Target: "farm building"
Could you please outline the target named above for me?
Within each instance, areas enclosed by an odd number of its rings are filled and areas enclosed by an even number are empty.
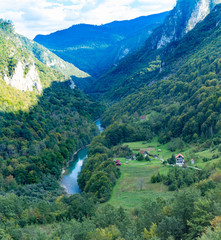
[[[121,160],[116,160],[116,162],[115,160],[116,166],[121,166],[123,164],[119,161]]]
[[[140,154],[141,154],[145,157],[149,155],[148,154],[146,151],[142,150],[141,149]]]
[[[184,162],[185,164],[184,157],[182,154],[178,154],[176,157],[176,165],[179,166],[183,166]]]

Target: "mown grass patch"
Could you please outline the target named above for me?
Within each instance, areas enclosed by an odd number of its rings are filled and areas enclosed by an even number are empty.
[[[145,141],[133,142],[125,143],[125,145],[128,145],[130,149],[134,151],[135,153],[140,152],[135,150],[146,149],[154,149],[154,151],[151,150],[149,151],[148,152],[153,155],[156,155],[160,158],[158,159],[162,159],[166,160],[172,156],[172,154],[176,154],[175,152],[171,152],[168,148],[168,143],[166,144],[161,144],[158,142],[158,138],[156,137],[150,142]],[[180,150],[178,153],[181,152]]]
[[[192,165],[199,168],[204,168],[208,164],[218,163],[221,159],[221,155],[219,158],[213,159],[214,154],[219,154],[218,150],[213,150],[209,149],[205,150],[197,150],[197,146],[193,144],[191,145],[187,145],[181,150],[176,150],[175,152],[171,152],[168,148],[168,144],[161,144],[158,142],[158,138],[154,138],[153,141],[149,142],[144,141],[136,142],[125,143],[134,153],[138,153],[140,149],[150,148],[154,148],[156,151],[149,151],[153,156],[158,154],[158,159],[151,158],[151,162],[143,161],[142,162],[131,160],[126,164],[126,158],[116,158],[122,162],[121,171],[121,176],[114,188],[113,193],[111,199],[107,202],[117,207],[122,206],[126,208],[133,208],[141,205],[145,199],[155,199],[159,197],[165,198],[169,198],[173,196],[173,192],[168,191],[168,187],[163,184],[162,182],[153,184],[151,183],[151,179],[152,175],[159,173],[158,172],[162,175],[166,175],[173,166],[164,166],[162,163],[162,159],[166,160],[174,154],[175,156],[179,153],[183,154],[187,161],[187,165],[191,165],[190,159],[194,158],[195,164]],[[208,162],[204,162],[202,158],[208,158]]]
[[[152,184],[151,182],[151,178],[153,174],[157,174],[159,170],[163,172],[166,171],[168,167],[163,166],[159,160],[154,160],[150,162],[143,161],[141,162],[130,160],[128,164],[126,164],[126,160],[123,158],[118,158],[122,162],[121,171],[121,176],[114,188],[113,193],[111,199],[107,202],[117,207],[121,206],[127,208],[133,208],[141,205],[144,200],[146,199],[162,197],[167,198],[172,196],[172,192],[168,192],[168,187],[162,183]]]

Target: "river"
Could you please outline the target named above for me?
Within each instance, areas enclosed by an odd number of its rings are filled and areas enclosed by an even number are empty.
[[[70,162],[68,167],[66,168],[62,178],[61,184],[66,190],[68,194],[70,194],[79,193],[80,191],[77,181],[77,179],[78,175],[81,170],[84,161],[88,156],[88,148],[85,148],[81,150],[74,156],[74,160],[71,162]],[[100,133],[103,131],[100,120],[97,120],[95,123]]]

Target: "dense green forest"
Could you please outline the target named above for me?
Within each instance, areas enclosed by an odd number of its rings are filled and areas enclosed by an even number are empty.
[[[1,113],[0,126],[1,124],[0,137],[1,175],[1,190],[17,189],[17,185],[26,184],[38,183],[44,175],[50,174],[59,179],[62,168],[76,150],[88,144],[91,140],[93,136],[97,134],[97,130],[91,121],[99,116],[100,106],[90,99],[89,99],[79,90],[70,88],[70,82],[63,83],[53,83],[51,87],[44,90],[44,94],[40,97],[37,105],[32,107],[29,112]]]
[[[220,176],[216,178],[214,176],[215,188],[206,187],[208,180],[199,182],[199,185],[205,186],[202,195],[201,188],[197,186],[177,192],[173,198],[169,200],[160,199],[154,200],[145,200],[140,208],[135,208],[131,213],[121,208],[115,208],[110,205],[105,205],[101,206],[96,203],[96,199],[93,196],[85,194],[76,194],[69,197],[60,197],[55,201],[51,203],[47,201],[38,199],[30,201],[27,197],[18,197],[13,194],[8,194],[0,197],[1,221],[1,239],[45,239],[60,239],[65,240],[69,239],[86,240],[122,240],[126,239],[131,240],[145,240],[150,239],[155,240],[166,239],[170,240],[179,239],[186,239],[190,240],[194,239],[203,240],[219,239],[221,233],[220,228],[221,200],[220,191],[221,193]]]
[[[97,133],[97,130],[92,121],[97,118],[102,110],[101,105],[96,103],[76,88],[74,89],[70,81],[65,81],[65,76],[55,70],[48,67],[39,61],[22,45],[18,36],[14,30],[13,24],[9,21],[0,20],[0,53],[1,57],[0,68],[0,158],[0,191],[7,192],[12,190],[16,191],[20,186],[32,184],[36,184],[37,189],[39,184],[45,181],[52,182],[60,178],[62,167],[71,159],[74,152],[78,149],[88,144]],[[34,86],[32,91],[29,89],[21,91],[6,83],[5,78],[7,77],[12,79],[19,63],[22,71],[24,75],[29,73],[31,67],[35,69],[37,76],[34,80],[35,82],[31,82]],[[43,89],[36,88],[37,80]],[[25,81],[33,81],[30,78]],[[21,82],[21,85],[26,84]]]
[[[132,155],[131,151],[121,145],[122,143],[131,141],[150,140],[152,136],[149,124],[143,123],[139,123],[132,127],[131,125],[127,124],[119,124],[115,123],[107,127],[101,135],[94,138],[93,139],[89,147],[89,158],[85,162],[78,179],[78,183],[81,190],[88,193],[92,193],[102,202],[106,202],[111,196],[112,191],[115,184],[120,175],[120,169],[116,167],[116,165],[113,160],[114,156],[126,156],[126,154]]]
[[[211,72],[213,72],[218,78],[219,74],[213,68],[207,67],[207,64],[212,65],[216,55],[216,60],[219,62],[220,42],[220,24],[219,20],[221,15],[220,4],[205,18],[205,20],[197,24],[193,30],[189,32],[182,38],[172,42],[165,47],[152,49],[148,38],[145,46],[135,53],[122,60],[119,65],[111,69],[97,80],[93,85],[93,90],[89,89],[89,92],[98,93],[98,97],[105,99],[110,102],[116,102],[135,92],[140,88],[146,86],[148,87],[153,85],[157,82],[165,79],[173,81],[178,73],[187,72],[180,77],[180,81],[186,82],[184,75],[188,74],[188,76],[192,78],[191,74],[198,72],[200,76],[205,76]],[[161,36],[161,32],[157,29],[154,33],[157,39],[157,34]],[[184,68],[189,65],[188,70]],[[197,64],[195,67],[194,59]],[[159,98],[163,97],[159,94]]]
[[[193,152],[197,148],[209,151],[210,156],[219,157],[221,150],[221,58],[220,54],[221,40],[220,31],[221,5],[218,5],[213,12],[182,39],[171,43],[164,48],[156,50],[142,49],[137,53],[128,57],[118,66],[105,75],[104,79],[112,79],[106,84],[113,88],[102,96],[106,103],[106,112],[103,102],[99,103],[76,88],[70,87],[72,81],[66,81],[63,75],[33,58],[43,87],[42,93],[35,88],[32,92],[18,90],[5,83],[3,75],[12,76],[18,61],[25,63],[28,71],[30,54],[22,47],[17,47],[13,27],[10,21],[0,21],[0,56],[0,200],[0,239],[7,240],[71,240],[210,240],[221,239],[221,162],[203,157],[203,169],[191,166],[175,167],[175,155],[165,161],[157,158],[159,171],[154,175],[154,156],[150,154],[144,159],[140,148],[136,150],[136,142],[140,141],[141,146],[156,148],[148,144],[157,137],[156,151],[160,152],[165,149],[159,149],[158,140],[171,154],[178,150],[192,146]],[[160,182],[170,195],[163,194],[153,198],[145,196],[140,205],[135,205],[130,210],[120,204],[116,207],[108,203],[113,193],[116,184],[124,173],[112,159],[130,157],[136,153],[141,167],[152,169],[149,183],[153,188]],[[60,184],[62,170],[76,151],[90,143],[88,157],[84,162],[78,181],[81,193],[68,195]],[[100,135],[93,121],[101,117],[103,124],[106,128]],[[127,144],[132,143],[135,148],[131,149]],[[135,159],[133,170],[137,171]],[[120,102],[111,105],[115,100]]]
[[[202,183],[198,185],[196,185],[201,187],[201,191],[203,195],[204,193],[204,189],[205,187],[207,191],[209,188],[214,189],[215,187],[215,182],[213,181],[202,181],[209,178],[215,170],[214,166],[210,167],[208,167],[202,170],[200,168],[200,170],[189,168],[185,169],[185,172],[182,168],[178,167],[173,168],[169,170],[168,174],[165,176],[158,173],[157,175],[153,175],[150,182],[154,183],[163,181],[165,185],[169,186],[168,191],[173,191],[177,190],[181,188],[187,187],[195,183],[197,183],[201,182]]]
[[[159,135],[161,142],[167,142],[173,138],[181,137],[186,141],[191,141],[200,139],[205,141],[205,139],[214,138],[215,144],[218,144],[220,140],[221,120],[221,104],[220,79],[221,75],[220,54],[221,41],[219,20],[221,11],[221,6],[217,5],[216,11],[212,12],[209,16],[192,31],[187,34],[186,37],[177,43],[171,44],[176,47],[167,59],[165,68],[160,75],[165,77],[165,72],[167,77],[140,89],[109,108],[103,116],[103,124],[107,125],[117,120],[129,119],[134,122],[134,114],[147,115],[152,130]],[[178,65],[179,69],[176,73],[171,74]],[[167,48],[162,51],[169,51]],[[184,58],[189,56],[184,62]],[[135,84],[137,79],[133,79]]]

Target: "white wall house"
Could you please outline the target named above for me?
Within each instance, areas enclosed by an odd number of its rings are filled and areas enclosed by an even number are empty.
[[[176,165],[179,166],[183,166],[184,162],[185,164],[184,157],[182,154],[178,154],[176,157]]]

